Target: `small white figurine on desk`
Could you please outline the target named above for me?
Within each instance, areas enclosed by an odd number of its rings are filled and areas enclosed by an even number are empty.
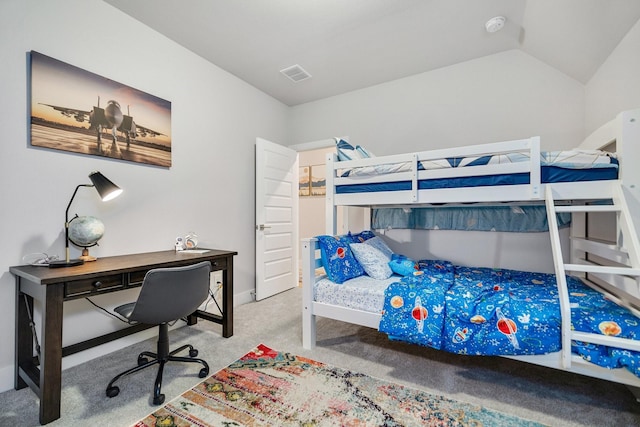
[[[182,251],[185,249],[184,240],[182,237],[177,237],[176,239],[175,246],[175,250],[178,251]]]

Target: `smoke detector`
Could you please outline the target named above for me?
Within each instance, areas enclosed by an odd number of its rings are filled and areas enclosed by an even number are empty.
[[[311,75],[299,65],[295,65],[291,66],[279,71],[291,80],[296,83],[306,79],[311,78]]]
[[[506,18],[502,16],[497,16],[488,20],[485,25],[486,31],[489,33],[494,33],[499,31],[504,27],[506,20]]]

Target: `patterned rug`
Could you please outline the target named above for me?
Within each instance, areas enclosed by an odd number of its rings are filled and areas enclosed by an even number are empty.
[[[521,418],[391,383],[287,353],[275,351],[261,344],[237,361],[166,404],[133,426],[138,427],[235,426],[469,426],[477,427],[536,426],[542,425]]]

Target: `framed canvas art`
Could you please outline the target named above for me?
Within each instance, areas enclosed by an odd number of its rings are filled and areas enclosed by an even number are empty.
[[[171,103],[165,100],[31,50],[30,55],[30,142],[32,146],[166,167],[171,167]]]
[[[310,180],[311,166],[304,166],[299,168],[299,196],[309,196],[311,193]]]
[[[326,165],[322,164],[323,165],[315,165],[311,166],[310,179],[310,188],[311,196],[326,196]]]

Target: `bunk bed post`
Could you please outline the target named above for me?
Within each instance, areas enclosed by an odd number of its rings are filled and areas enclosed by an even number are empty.
[[[334,165],[337,160],[337,153],[328,153],[326,159],[326,175],[325,218],[326,227],[325,228],[326,234],[331,235],[337,235],[337,223],[336,225],[337,210],[334,199],[334,180],[336,172]]]
[[[547,185],[545,195],[545,201],[547,214],[547,218],[553,257],[560,304],[561,320],[561,364],[564,369],[570,369],[571,365],[571,311],[569,297],[566,280],[566,276],[562,254],[554,200],[552,187]]]
[[[632,220],[635,225],[636,230],[640,230],[640,169],[634,164],[629,165],[625,163],[625,159],[640,159],[640,145],[636,142],[640,141],[640,109],[636,109],[622,112],[618,115],[615,123],[616,149],[620,163],[619,174],[619,178],[622,183],[623,193],[626,200],[630,215]]]
[[[411,202],[418,203],[418,166],[419,162],[417,153],[412,153],[412,168],[411,191]]]
[[[317,238],[306,238],[302,240],[302,261],[303,259],[302,272],[303,287],[302,304],[302,334],[303,348],[308,349],[314,349],[316,342],[316,321],[312,306],[313,302],[313,287],[315,280],[315,253],[317,242]]]
[[[531,196],[532,199],[540,199],[545,196],[541,192],[541,179],[540,156],[540,137],[533,137],[529,139],[530,157],[531,167],[530,174]]]

